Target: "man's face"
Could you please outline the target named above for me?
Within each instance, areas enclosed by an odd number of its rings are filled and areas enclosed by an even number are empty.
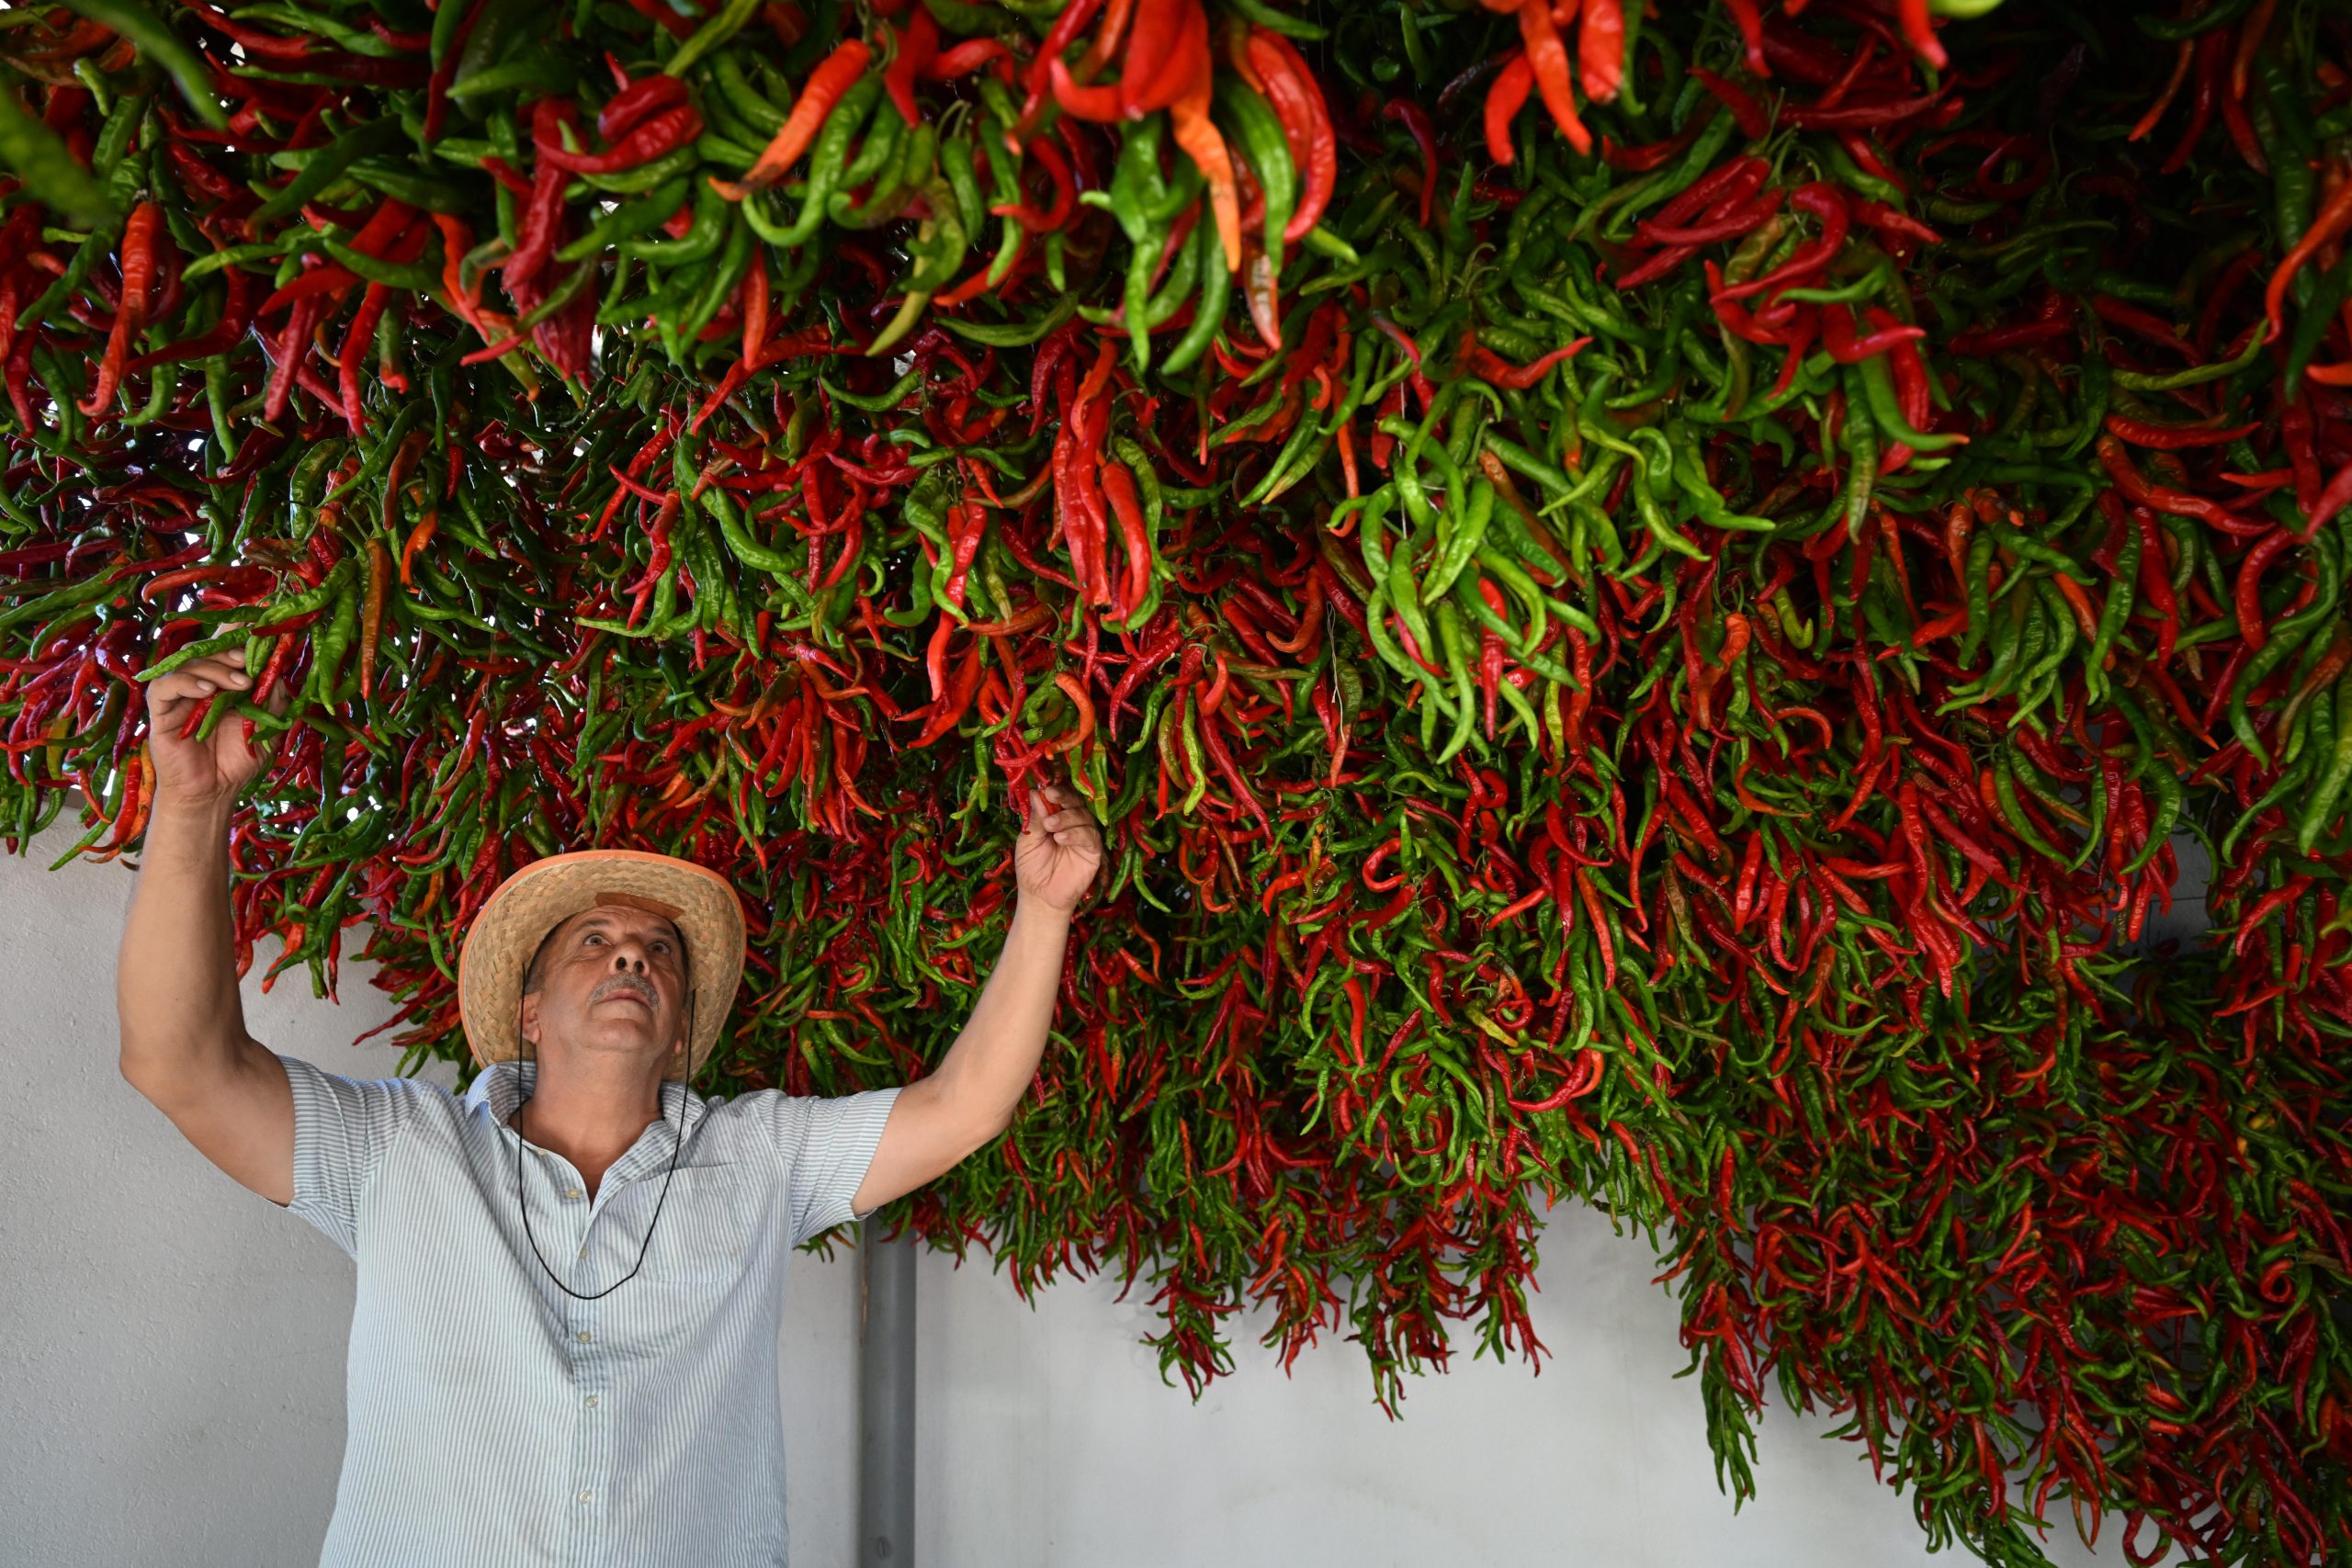
[[[685,1059],[685,976],[684,944],[678,930],[663,917],[625,906],[597,906],[568,919],[549,938],[538,960],[538,987],[524,994],[521,1027],[542,1063],[558,1052],[614,1053],[645,1060],[662,1059],[664,1072]]]

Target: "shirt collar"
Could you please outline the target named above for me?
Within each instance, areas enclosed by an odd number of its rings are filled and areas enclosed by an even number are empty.
[[[469,1113],[487,1107],[495,1126],[511,1135],[516,1135],[508,1122],[536,1085],[537,1063],[531,1059],[512,1059],[491,1064],[475,1077],[463,1101]],[[666,1136],[649,1127],[648,1132],[659,1144],[661,1156],[666,1161],[683,1119],[686,1138],[691,1141],[695,1125],[707,1110],[700,1095],[690,1095],[684,1084],[665,1079],[661,1086],[662,1116],[671,1132]]]

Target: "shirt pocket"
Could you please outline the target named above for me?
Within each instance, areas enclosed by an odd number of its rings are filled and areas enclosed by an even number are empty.
[[[625,1236],[646,1246],[641,1276],[655,1282],[698,1285],[724,1284],[740,1277],[751,1266],[756,1213],[743,1169],[735,1165],[682,1166],[636,1179],[599,1223],[618,1224]]]

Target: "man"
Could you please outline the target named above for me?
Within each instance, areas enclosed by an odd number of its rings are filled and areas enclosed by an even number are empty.
[[[262,762],[238,722],[200,741],[179,735],[198,699],[250,686],[240,653],[198,660],[153,682],[147,697],[156,793],[119,958],[121,1073],[230,1176],[323,1231],[357,1261],[357,1292],[349,1348],[346,1450],[322,1568],[500,1568],[503,1565],[770,1567],[786,1562],[776,1355],[786,1263],[793,1246],[932,1180],[1001,1134],[1034,1077],[1050,1019],[1072,911],[1101,864],[1100,835],[1061,791],[1035,802],[1014,852],[1020,896],[1003,952],[965,1028],[936,1071],[910,1084],[831,1099],[762,1091],[726,1100],[688,1092],[737,988],[745,944],[741,903],[716,873],[668,856],[598,851],[537,861],[502,884],[466,934],[459,966],[460,1017],[481,1070],[462,1100],[420,1079],[352,1080],[266,1048],[245,1032],[232,955],[227,827],[235,797]]]

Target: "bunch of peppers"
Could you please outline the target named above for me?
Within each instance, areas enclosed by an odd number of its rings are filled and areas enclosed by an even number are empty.
[[[277,741],[231,830],[239,964],[271,936],[333,996],[344,928],[361,922],[406,1055],[469,1061],[454,998],[458,934],[503,877],[537,856],[596,843],[662,849],[727,872],[751,924],[747,973],[706,1089],[842,1094],[935,1067],[1001,938],[1026,792],[1066,782],[1102,822],[1110,862],[1077,929],[1047,1057],[1012,1131],[893,1214],[940,1248],[987,1247],[1022,1290],[1107,1267],[1152,1292],[1163,1372],[1197,1393],[1231,1366],[1230,1318],[1255,1308],[1284,1367],[1329,1331],[1361,1344],[1385,1410],[1474,1324],[1478,1353],[1542,1362],[1525,1301],[1544,1200],[1597,1202],[1660,1251],[1725,1487],[1745,1497],[1764,1392],[1837,1413],[1936,1543],[2024,1565],[2062,1516],[2139,1562],[2310,1562],[2352,1547],[2351,1089],[2352,865],[2352,25],[2319,0],[2192,0],[2130,12],[2024,0],[1280,4],[1272,0],[576,0],[554,17],[518,0],[75,0],[0,13],[0,832],[17,852],[71,807],[85,829],[63,857],[136,857],[153,795],[141,682],[201,654],[242,648],[257,686],[200,713]],[[2192,860],[2209,868],[2204,941],[2150,940]]]

